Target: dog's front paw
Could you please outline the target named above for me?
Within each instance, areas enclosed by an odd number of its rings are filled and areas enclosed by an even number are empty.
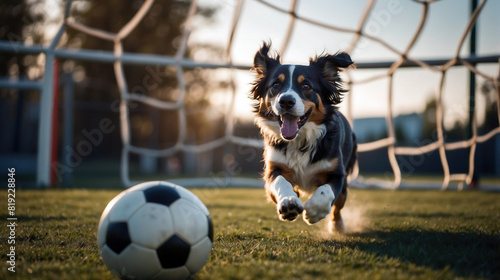
[[[309,200],[305,202],[304,209],[304,215],[303,217],[306,223],[313,224],[318,222],[326,217],[330,213],[333,201],[335,197],[329,185],[323,185],[318,188],[313,194]]]
[[[302,201],[299,198],[290,196],[291,197],[285,197],[279,201],[277,205],[278,215],[279,213],[279,218],[284,221],[292,221],[296,219],[298,215],[302,213],[303,211]]]
[[[305,203],[305,210],[304,215],[303,217],[306,223],[310,225],[318,222],[326,217],[330,212],[330,207],[325,205],[326,206],[319,207],[319,205],[312,205],[309,201]]]

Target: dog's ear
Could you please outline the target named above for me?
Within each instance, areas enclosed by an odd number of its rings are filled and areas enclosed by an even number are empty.
[[[268,70],[272,67],[280,64],[280,58],[278,54],[275,58],[269,56],[269,53],[271,45],[270,43],[263,43],[263,45],[259,51],[255,54],[254,60],[254,64],[252,70],[256,71],[258,80],[262,78],[267,74]]]
[[[355,67],[353,62],[348,54],[343,52],[332,55],[322,55],[310,60],[310,65],[316,67],[321,74],[323,79],[321,84],[323,89],[323,94],[327,102],[331,104],[335,105],[341,102],[342,98],[342,93],[347,91],[342,88],[340,77],[339,78],[338,72],[344,68]]]
[[[255,71],[257,74],[256,80],[254,81],[253,86],[250,97],[253,99],[257,100],[265,96],[265,85],[267,81],[267,73],[274,67],[280,65],[280,58],[278,54],[276,57],[270,57],[269,54],[271,44],[263,43],[263,45],[259,51],[255,54],[254,61],[254,65],[251,70]]]

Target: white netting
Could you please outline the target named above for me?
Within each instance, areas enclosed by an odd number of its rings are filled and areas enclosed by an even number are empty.
[[[280,52],[286,54],[297,20],[328,30],[355,35],[345,51],[350,52],[355,51],[362,38],[371,40],[397,56],[397,60],[388,64],[384,73],[362,80],[352,80],[351,75],[347,72],[348,79],[353,86],[384,78],[389,80],[386,118],[387,126],[387,137],[373,142],[360,144],[358,150],[361,153],[387,147],[390,162],[394,175],[393,187],[398,187],[401,182],[401,170],[396,155],[422,155],[438,149],[444,174],[442,187],[446,188],[450,181],[462,181],[470,184],[474,171],[474,161],[476,145],[485,141],[500,133],[500,126],[483,135],[478,135],[476,116],[473,116],[472,129],[472,136],[466,140],[447,144],[443,132],[443,87],[447,70],[456,65],[462,65],[477,75],[495,84],[497,101],[500,94],[499,76],[493,77],[479,70],[475,65],[475,57],[461,57],[460,53],[464,46],[466,39],[482,11],[487,1],[483,0],[477,6],[470,17],[452,57],[442,61],[423,61],[409,55],[421,33],[435,1],[414,1],[421,5],[420,21],[402,52],[389,43],[366,32],[366,24],[375,4],[375,0],[367,1],[356,29],[351,29],[319,22],[313,19],[300,16],[297,12],[297,0],[291,0],[289,9],[283,9],[263,0],[256,0],[268,8],[289,16],[289,20]],[[262,147],[262,140],[242,138],[234,135],[235,111],[231,109],[227,112],[224,137],[199,145],[186,144],[186,112],[185,108],[186,90],[183,68],[190,67],[240,69],[250,69],[250,65],[233,65],[231,57],[233,42],[243,10],[244,0],[238,0],[234,9],[226,50],[226,60],[218,64],[200,63],[184,58],[192,26],[192,20],[198,5],[196,0],[192,2],[185,22],[181,43],[175,56],[152,59],[144,56],[143,63],[170,65],[175,66],[179,90],[179,98],[173,103],[130,92],[128,88],[123,68],[124,63],[138,60],[124,53],[122,42],[141,21],[153,4],[154,0],[146,0],[133,18],[116,33],[91,28],[76,21],[70,13],[72,1],[67,1],[64,23],[59,33],[66,27],[73,28],[85,33],[114,43],[114,69],[121,95],[120,110],[122,140],[123,144],[122,163],[122,181],[127,187],[133,184],[129,178],[129,154],[133,153],[156,157],[167,157],[181,151],[200,153],[220,147],[230,143],[255,147]],[[437,141],[418,147],[402,147],[396,145],[393,105],[394,74],[401,68],[409,65],[423,68],[441,74],[439,87],[436,94],[436,107]],[[166,149],[150,149],[131,145],[129,110],[127,103],[130,101],[140,102],[164,110],[175,110],[178,115],[179,134],[175,145]],[[446,151],[456,149],[470,149],[468,173],[463,174],[451,174]],[[229,109],[234,107],[236,95],[234,74],[231,75],[232,94]],[[182,182],[186,185],[206,184],[206,180],[200,178]],[[351,118],[352,94],[348,94],[347,116]],[[251,181],[230,181],[230,185],[252,185]],[[357,61],[358,68],[371,68],[371,64]],[[58,35],[52,45],[59,40]],[[499,60],[497,55],[494,59]]]

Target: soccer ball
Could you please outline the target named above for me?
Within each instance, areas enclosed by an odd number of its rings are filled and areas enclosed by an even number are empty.
[[[111,272],[122,279],[185,279],[193,277],[206,263],[212,246],[213,238],[213,229],[211,220],[208,210],[198,197],[183,187],[171,183],[158,181],[142,183],[122,192],[109,202],[100,219],[98,230],[98,244],[104,262]]]

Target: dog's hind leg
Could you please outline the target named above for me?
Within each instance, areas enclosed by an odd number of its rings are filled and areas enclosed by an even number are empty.
[[[332,219],[329,224],[329,231],[332,233],[343,233],[345,232],[345,228],[341,213],[341,209],[343,208],[346,201],[347,195],[347,182],[344,182],[344,185],[336,201],[332,207]]]

